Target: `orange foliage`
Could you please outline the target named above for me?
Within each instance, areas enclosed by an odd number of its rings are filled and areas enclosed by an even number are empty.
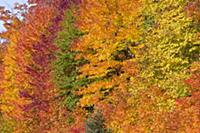
[[[135,59],[140,55],[136,51],[141,48],[138,46],[138,42],[140,39],[140,32],[137,26],[136,21],[140,5],[140,1],[138,0],[133,1],[127,0],[102,0],[98,1],[94,0],[86,0],[81,3],[77,12],[75,12],[76,18],[76,25],[84,34],[84,36],[74,43],[72,47],[72,50],[81,52],[77,57],[78,58],[84,57],[83,58],[88,61],[88,62],[79,69],[79,78],[86,78],[92,82],[78,89],[77,95],[82,96],[78,105],[84,109],[91,108],[95,109],[99,107],[105,112],[113,112],[114,114],[105,116],[108,125],[116,129],[123,129],[123,126],[127,126],[130,124],[127,122],[123,122],[124,124],[120,123],[125,119],[120,119],[120,115],[124,116],[124,118],[127,118],[127,109],[128,107],[127,100],[129,96],[127,92],[127,85],[130,81],[130,77],[137,75],[138,71],[137,63],[135,63]],[[113,118],[109,118],[109,116],[113,116]],[[113,127],[112,123],[113,124],[117,127]]]

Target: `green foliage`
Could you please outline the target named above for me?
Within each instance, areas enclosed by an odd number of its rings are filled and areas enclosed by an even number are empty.
[[[85,131],[87,133],[107,133],[112,132],[105,129],[104,120],[102,115],[101,112],[97,111],[99,112],[95,112],[93,116],[91,116],[86,120]]]
[[[4,119],[0,113],[0,133],[13,133],[14,132],[15,122],[13,120],[9,119]]]
[[[66,13],[61,28],[62,26],[62,31],[59,32],[56,40],[56,44],[58,48],[58,49],[55,54],[56,58],[56,60],[54,63],[54,79],[55,83],[60,90],[60,93],[63,98],[64,96],[64,100],[63,104],[70,110],[72,110],[78,100],[78,97],[73,93],[76,88],[77,90],[77,86],[81,86],[83,85],[88,81],[84,79],[80,80],[77,80],[77,72],[79,65],[83,64],[85,61],[82,59],[76,60],[75,57],[77,53],[78,52],[74,52],[70,49],[74,39],[76,39],[82,35],[82,34],[79,30],[75,28],[74,23],[75,19],[73,16],[73,12],[69,8]]]
[[[74,123],[75,121],[73,117],[72,116],[68,116],[67,120],[67,124],[69,124],[69,125]]]

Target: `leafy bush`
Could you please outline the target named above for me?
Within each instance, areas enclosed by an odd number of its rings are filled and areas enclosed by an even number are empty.
[[[101,112],[98,111],[94,113],[92,117],[91,115],[86,121],[85,130],[86,133],[108,133],[112,131],[110,131],[105,128],[104,119],[101,113]]]

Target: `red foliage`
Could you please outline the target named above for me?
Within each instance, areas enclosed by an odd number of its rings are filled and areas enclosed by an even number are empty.
[[[85,128],[83,127],[81,128],[73,128],[71,129],[71,133],[85,133]]]
[[[191,86],[191,87],[200,91],[200,62],[194,62],[191,67],[190,69],[191,73],[192,74],[190,78],[185,81],[185,82]]]
[[[32,7],[29,11],[29,14],[25,15],[25,20],[21,29],[20,28],[20,33],[19,41],[17,45],[17,60],[20,71],[16,78],[21,82],[20,89],[20,96],[23,98],[31,101],[30,103],[23,106],[24,116],[25,123],[29,124],[32,123],[31,125],[27,126],[28,130],[32,132],[46,132],[52,128],[56,128],[52,126],[56,121],[59,122],[59,120],[55,120],[59,114],[59,109],[56,97],[57,93],[55,88],[51,79],[51,63],[54,58],[53,54],[56,49],[53,43],[55,37],[60,28],[59,29],[59,24],[62,19],[63,14],[67,7],[68,3],[61,0],[57,0],[50,2],[46,0],[38,1],[30,1],[33,2],[38,2],[37,6]],[[53,2],[57,2],[56,4]]]
[[[200,7],[199,9],[200,5],[200,0],[196,0],[194,1],[189,3],[186,7],[186,11],[188,16],[194,18],[192,19],[196,19],[199,23],[200,21]]]
[[[193,74],[190,78],[186,80],[186,83],[190,85],[192,88],[196,88],[200,89],[200,73],[197,73]]]
[[[185,97],[177,100],[177,108],[173,112],[168,114],[167,117],[168,117],[166,127],[168,127],[171,133],[172,132],[184,132],[199,133],[200,131],[200,108],[200,62],[194,62],[191,68],[191,72],[192,74],[190,78],[186,80],[186,83],[191,86],[194,90],[191,95],[190,97]]]

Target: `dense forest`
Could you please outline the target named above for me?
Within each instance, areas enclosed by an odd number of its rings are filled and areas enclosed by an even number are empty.
[[[28,0],[28,4],[15,4],[15,10],[18,12],[13,13],[4,7],[0,7],[0,20],[4,22],[5,31],[0,33],[1,44],[0,45],[0,133],[200,133],[200,0]]]

